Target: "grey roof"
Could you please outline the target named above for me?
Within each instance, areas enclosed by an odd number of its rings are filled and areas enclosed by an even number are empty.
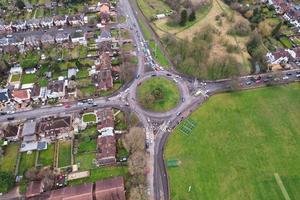
[[[50,17],[46,17],[40,20],[42,21],[40,22],[49,23],[53,22],[53,19]]]
[[[103,29],[100,35],[101,38],[111,38],[111,33],[108,31],[104,29],[104,31]]]
[[[28,121],[24,123],[23,130],[23,136],[29,136],[35,134],[36,124],[37,124],[36,121]]]
[[[79,38],[84,36],[83,32],[76,31],[76,32],[71,33],[71,38]]]
[[[68,78],[71,78],[72,76],[76,76],[77,72],[78,71],[74,68],[70,68],[69,70],[68,68]]]
[[[40,23],[40,19],[30,19],[28,20],[27,21],[27,25],[34,24],[39,24]]]
[[[6,89],[0,89],[0,101],[8,101],[8,90]]]

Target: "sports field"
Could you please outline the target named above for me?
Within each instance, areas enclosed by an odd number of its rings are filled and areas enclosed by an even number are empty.
[[[167,160],[178,160],[180,164],[176,167],[170,167],[168,171],[170,179],[171,200],[188,199],[198,200],[203,199],[209,200],[222,199],[234,200],[253,199],[263,199],[268,200],[285,199],[283,195],[288,195],[290,199],[300,199],[300,90],[300,84],[260,89],[233,93],[222,94],[214,96],[200,108],[189,117],[196,122],[196,126],[192,128],[189,134],[183,134],[179,125],[170,137],[165,150],[165,156]]]

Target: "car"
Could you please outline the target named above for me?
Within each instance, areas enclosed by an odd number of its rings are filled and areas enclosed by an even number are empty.
[[[140,78],[140,74],[139,73],[136,77],[136,79],[139,79]]]
[[[182,112],[178,112],[177,111],[176,116],[179,116],[181,113]]]
[[[165,75],[169,76],[173,76],[171,74],[168,73]]]
[[[64,107],[66,108],[70,108],[71,107],[70,104],[65,104]]]
[[[300,74],[297,74],[296,77],[299,78],[300,78]]]
[[[9,117],[6,119],[10,121],[15,119],[15,117]]]
[[[268,75],[268,76],[266,77],[270,79],[274,77],[272,75]]]
[[[267,83],[265,82],[269,82],[269,79],[268,78],[264,78],[263,81],[263,82]]]
[[[286,75],[288,76],[292,76],[292,73],[291,72],[287,72]]]
[[[246,81],[246,85],[251,85],[252,82],[250,81]]]
[[[273,79],[275,80],[273,81],[277,81],[281,80],[277,77]]]
[[[155,74],[150,75],[153,77],[158,76]]]
[[[186,101],[184,100],[186,99],[182,97],[182,102]]]
[[[290,78],[287,76],[282,77],[283,80],[288,80]]]
[[[85,107],[81,110],[87,110],[87,107]]]
[[[296,74],[300,74],[300,71],[296,71]]]
[[[77,105],[79,106],[81,106],[85,103],[81,102],[78,102]]]
[[[258,83],[256,84],[261,83],[261,80],[260,79],[258,80],[256,80],[255,83]]]
[[[94,107],[97,107],[97,104],[95,103],[94,102],[92,106]]]
[[[8,113],[6,112],[1,112],[0,114],[2,115],[6,115]]]

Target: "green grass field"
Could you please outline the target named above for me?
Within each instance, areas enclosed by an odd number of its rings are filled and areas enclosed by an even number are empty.
[[[35,166],[36,152],[32,152],[31,154],[23,153],[22,152],[19,166],[19,170],[18,174],[21,175],[22,175],[29,169]]]
[[[12,172],[13,173],[15,169],[16,162],[19,150],[19,143],[12,143],[14,144],[10,144],[4,148],[4,156],[0,158],[0,171]]]
[[[67,141],[63,141],[65,142],[59,142],[59,156],[58,163],[59,167],[62,167],[71,165],[71,142]]]
[[[165,154],[166,160],[179,159],[180,167],[173,167],[168,169],[170,180],[171,200],[188,199],[196,200],[201,199],[211,200],[220,199],[240,200],[247,199],[261,199],[268,200],[285,199],[274,177],[274,173],[278,173],[291,199],[300,199],[300,155],[300,111],[300,83],[287,86],[273,87],[233,93],[220,94],[213,97],[189,117],[198,124],[189,135],[181,133],[178,126],[170,137],[166,146]],[[187,191],[191,185],[191,192]]]
[[[22,81],[21,82],[22,84],[26,84],[35,83],[37,76],[36,74],[24,74],[22,77]]]
[[[94,153],[79,153],[81,154],[77,154],[76,157],[75,162],[79,164],[79,167],[81,171],[93,169],[91,168],[95,168],[95,165],[93,163],[93,159],[96,159],[96,154]]]
[[[151,111],[158,112],[164,112],[169,110],[173,108],[178,104],[180,95],[179,89],[177,87],[173,82],[165,78],[157,77],[155,77],[142,82],[142,84],[138,87],[137,92],[137,96],[138,100],[142,107],[143,107]]]
[[[94,182],[98,180],[109,178],[117,176],[122,176],[126,179],[124,180],[128,179],[128,168],[124,166],[125,167],[103,167],[92,169],[90,172],[90,177],[79,179],[73,181],[69,181],[69,184],[72,185],[76,185],[86,183]]]
[[[39,154],[39,164],[41,164],[43,166],[52,166],[54,157],[54,151],[55,145],[53,144],[48,144],[47,149],[45,150],[40,151]]]
[[[96,115],[93,113],[90,113],[83,115],[83,122],[88,123],[90,122],[94,122],[95,124],[96,120]]]

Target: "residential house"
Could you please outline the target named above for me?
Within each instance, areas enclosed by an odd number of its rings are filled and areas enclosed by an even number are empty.
[[[25,196],[27,199],[30,198],[40,195],[43,191],[44,187],[44,185],[42,181],[32,181],[28,184],[27,189],[25,195]]]
[[[96,200],[126,200],[124,185],[124,181],[123,177],[113,177],[113,178],[102,180],[100,180],[96,181],[95,188],[95,194]]]
[[[12,26],[12,30],[16,32],[21,31],[23,31],[27,29],[26,22],[27,21],[19,20],[15,20],[17,21],[13,22],[11,26]]]
[[[114,117],[113,110],[110,108],[104,108],[106,109],[97,110],[96,113],[98,121],[97,128],[98,132],[103,136],[111,136],[113,135],[114,127]]]
[[[29,121],[26,121],[23,126],[22,131],[23,144],[24,143],[28,143],[35,142],[37,141],[36,128],[37,122],[33,120]]]
[[[27,12],[32,12],[33,8],[32,3],[31,5],[28,1],[24,1],[25,4],[25,8]]]
[[[78,30],[74,32],[70,35],[72,43],[78,43],[84,45],[88,44],[87,43],[85,35],[85,33],[81,32],[83,31]]]
[[[110,21],[110,3],[107,1],[104,0],[100,2],[99,9],[101,21],[101,24],[105,25],[106,24]]]
[[[84,183],[86,184],[76,185],[66,187],[56,190],[52,190],[48,199],[49,200],[93,200],[93,183]]]
[[[69,41],[70,35],[68,33],[64,32],[58,32],[55,37],[55,41],[58,43],[70,42]]]
[[[18,141],[19,139],[19,137],[20,129],[18,125],[10,124],[9,125],[5,127],[6,128],[0,130],[1,136],[7,140],[10,141]]]
[[[74,76],[76,76],[76,75],[79,70],[75,68],[69,68],[68,71],[68,79],[70,79]]]
[[[77,15],[72,15],[68,17],[68,23],[73,26],[77,26],[85,24],[84,23],[84,15],[82,14],[75,14]]]
[[[106,42],[111,42],[112,40],[111,34],[110,31],[106,30],[108,29],[103,29],[101,32],[100,36],[97,36],[99,37],[95,39],[96,44],[97,43]]]
[[[297,63],[300,62],[300,47],[297,47],[293,49],[294,54],[293,61]]]
[[[22,74],[22,70],[24,70],[19,66],[21,65],[15,65],[15,66],[10,68],[10,74]]]
[[[0,20],[0,34],[3,34],[8,33],[12,31],[12,22],[7,22],[1,19]]]
[[[2,38],[0,38],[0,47],[5,47],[9,45],[9,41],[8,38],[4,37]]]
[[[54,18],[48,17],[44,17],[46,18],[42,18],[40,22],[41,27],[44,28],[50,28],[54,26],[53,19]]]
[[[40,137],[43,138],[48,138],[52,140],[60,139],[65,138],[72,137],[72,129],[73,131],[72,122],[72,117],[68,115],[60,117],[51,117],[43,118],[38,124],[37,132]]]
[[[2,105],[9,101],[9,97],[8,90],[7,88],[3,89],[0,89],[0,106],[2,103]]]
[[[14,89],[12,92],[12,96],[13,100],[17,102],[17,103],[30,102],[30,91],[27,89]]]
[[[47,87],[41,87],[37,84],[34,84],[32,89],[31,90],[31,99],[34,101],[45,101],[47,97],[46,96],[47,91]]]
[[[50,98],[63,98],[65,95],[65,81],[63,80],[54,80],[56,81],[52,81],[48,83],[47,92],[47,97]]]
[[[55,26],[60,27],[65,26],[67,23],[67,18],[69,17],[65,16],[54,16],[53,18],[53,22]]]
[[[96,156],[97,164],[98,166],[109,165],[114,165],[116,162],[116,143],[115,136],[100,136],[99,134],[97,141],[97,152]]]
[[[48,45],[56,43],[55,42],[55,40],[53,36],[49,34],[44,34],[43,36],[42,34],[41,41],[42,45]]]
[[[39,47],[41,44],[41,38],[39,36],[35,35],[30,35],[26,37],[25,40],[25,45],[28,47]]]
[[[100,71],[99,71],[92,75],[92,82],[98,89],[106,91],[107,90],[111,89],[113,86],[113,80],[112,76],[111,71],[110,69],[105,69]]]
[[[25,45],[25,38],[21,36],[17,36],[9,38],[8,39],[9,45],[14,46],[21,46]]]
[[[277,64],[283,64],[287,63],[290,59],[291,55],[290,54],[287,50],[281,48],[279,49],[278,49],[274,52],[270,52],[266,54],[266,57],[268,64],[274,65]]]
[[[111,62],[110,53],[108,52],[102,52],[99,57],[100,58],[96,60],[95,63],[95,67],[96,71],[99,71],[107,69],[111,69]]]
[[[40,19],[29,19],[31,20],[27,20],[27,27],[32,30],[40,28]]]

